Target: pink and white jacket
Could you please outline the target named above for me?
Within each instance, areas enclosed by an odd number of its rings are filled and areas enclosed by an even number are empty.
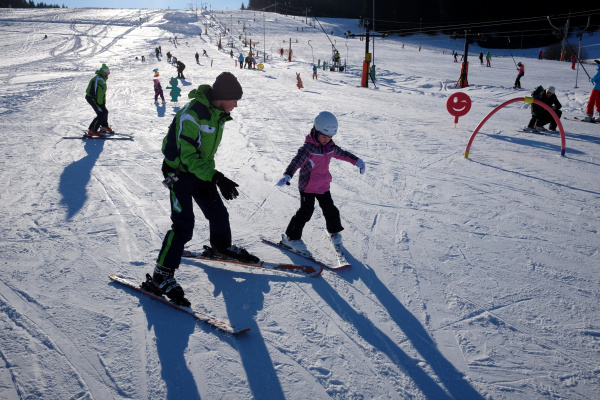
[[[355,165],[358,159],[355,155],[338,147],[332,140],[324,146],[319,143],[316,137],[317,133],[313,130],[306,136],[304,145],[298,149],[297,153],[283,173],[292,177],[297,170],[300,169],[299,180],[298,186],[299,190],[306,193],[323,194],[330,190],[330,185],[332,177],[329,171],[329,165],[332,157]]]

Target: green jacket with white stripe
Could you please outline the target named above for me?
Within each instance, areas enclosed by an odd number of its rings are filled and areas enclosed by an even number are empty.
[[[202,85],[188,93],[188,97],[192,100],[176,114],[163,141],[162,150],[165,157],[164,162],[171,168],[176,171],[191,173],[200,179],[206,181],[211,181],[216,171],[214,157],[221,141],[225,122],[232,120],[230,114],[215,107],[211,101],[213,88],[209,85]]]
[[[96,74],[90,81],[86,90],[86,96],[91,98],[95,100],[96,104],[100,106],[105,106],[106,100],[106,94],[107,88],[106,81],[108,77],[102,69],[98,69],[95,73]]]

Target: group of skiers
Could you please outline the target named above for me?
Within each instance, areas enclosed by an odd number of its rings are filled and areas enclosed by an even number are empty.
[[[171,229],[166,233],[153,270],[147,279],[158,294],[163,294],[176,303],[185,306],[191,305],[174,275],[180,264],[185,245],[192,239],[195,224],[194,203],[200,208],[209,225],[209,241],[214,255],[244,262],[259,262],[258,258],[243,248],[233,243],[228,211],[222,199],[232,200],[238,197],[238,184],[216,169],[215,156],[224,134],[225,123],[232,120],[231,113],[237,106],[243,95],[242,86],[231,72],[221,72],[212,85],[202,84],[188,94],[190,102],[176,113],[162,142],[164,184],[169,188],[171,208]],[[338,147],[332,138],[338,133],[338,120],[331,112],[323,111],[316,116],[302,146],[285,170],[276,185],[285,186],[299,172],[300,207],[289,222],[282,238],[283,243],[310,256],[302,237],[304,227],[312,217],[316,201],[322,209],[327,230],[334,245],[341,245],[343,228],[339,210],[335,205],[330,192],[331,175],[329,171],[330,160],[334,158],[351,163],[359,168],[361,174],[365,174],[366,164],[355,155]],[[107,122],[106,95],[106,80],[111,72],[104,63],[89,83],[86,93],[86,99],[95,111],[96,116],[89,129],[90,136],[103,135],[97,131],[112,132]],[[159,73],[155,69],[155,97]]]
[[[228,212],[222,200],[233,200],[239,195],[238,184],[217,170],[214,157],[223,136],[225,123],[233,119],[230,114],[237,106],[243,95],[242,87],[236,77],[230,72],[222,72],[211,85],[201,85],[189,93],[190,103],[177,112],[163,140],[162,150],[164,157],[162,171],[170,191],[172,226],[165,236],[152,274],[149,279],[159,293],[182,305],[190,304],[174,275],[181,262],[185,244],[191,240],[195,223],[193,204],[196,203],[209,223],[209,242],[214,255],[244,262],[259,262],[258,258],[239,246],[233,244]],[[302,238],[303,227],[311,218],[317,200],[323,212],[332,243],[341,244],[342,225],[339,211],[334,204],[330,191],[331,175],[329,171],[330,159],[336,158],[360,167],[361,174],[365,172],[365,163],[353,154],[341,149],[332,140],[338,129],[338,122],[335,116],[328,112],[322,112],[315,119],[310,133],[306,136],[304,144],[285,170],[282,178],[277,182],[278,186],[285,186],[299,169],[300,207],[289,223],[282,240],[286,244],[300,251],[308,252]]]
[[[248,55],[245,58],[241,52],[237,59],[240,69],[248,68],[246,69],[252,69],[256,68],[256,60],[253,56],[253,54],[251,50]]]
[[[208,221],[210,246],[215,255],[243,262],[259,262],[258,258],[239,246],[233,244],[229,215],[222,199],[231,200],[237,198],[239,185],[216,169],[215,156],[223,136],[225,123],[232,120],[231,113],[237,106],[243,95],[243,89],[237,78],[231,72],[222,72],[211,85],[202,84],[188,94],[190,102],[176,113],[162,142],[164,184],[169,188],[171,208],[171,228],[165,235],[155,266],[149,279],[159,293],[182,305],[190,305],[174,275],[180,264],[185,245],[192,239],[195,222],[193,203],[197,204]],[[340,127],[334,114],[324,110],[315,117],[309,133],[277,183],[281,187],[286,185],[299,170],[298,188],[300,193],[300,207],[290,220],[282,237],[283,243],[305,254],[311,255],[302,239],[303,229],[312,217],[316,201],[322,210],[332,243],[341,244],[342,225],[339,210],[335,205],[330,192],[331,175],[329,169],[330,160],[334,158],[356,165],[364,175],[366,167],[363,160],[336,145],[333,139]],[[96,114],[88,129],[88,136],[97,137],[113,131],[108,124],[108,111],[106,107],[106,82],[110,74],[108,66],[102,64],[88,84],[85,98]],[[535,103],[531,107],[532,116],[528,128],[538,130],[548,123],[550,130],[555,130],[557,122],[549,111]],[[531,96],[549,106],[560,119],[560,105],[553,86],[545,88],[538,86]],[[595,60],[598,72],[589,80],[595,84],[588,103],[586,120],[592,121],[594,108],[600,113],[600,60]],[[165,101],[158,79],[159,73],[155,69],[155,102],[159,96]],[[524,64],[518,63],[519,71],[515,87],[520,87],[520,79],[524,73]]]

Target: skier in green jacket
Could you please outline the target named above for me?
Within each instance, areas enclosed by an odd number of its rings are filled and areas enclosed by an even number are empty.
[[[86,100],[91,106],[96,114],[96,116],[90,124],[86,135],[94,137],[99,137],[103,136],[103,133],[113,133],[112,129],[108,126],[108,111],[106,107],[106,94],[107,88],[106,81],[110,73],[109,68],[104,64],[102,64],[101,68],[95,72],[95,76],[90,81],[86,90]]]
[[[176,114],[163,141],[162,151],[164,155],[162,171],[165,178],[165,184],[170,188],[171,214],[172,226],[165,236],[151,280],[155,287],[179,304],[189,305],[183,290],[174,277],[175,270],[179,267],[185,244],[192,239],[195,220],[193,208],[193,202],[197,204],[209,222],[210,242],[213,252],[217,255],[247,262],[258,262],[258,258],[250,254],[243,248],[233,245],[228,212],[217,190],[227,200],[235,199],[239,193],[236,188],[238,184],[227,178],[216,169],[214,157],[222,138],[224,125],[228,121],[232,120],[230,113],[235,108],[243,93],[242,88],[234,75],[228,72],[222,72],[216,79],[213,85],[202,85],[190,92],[188,97],[192,100]]]

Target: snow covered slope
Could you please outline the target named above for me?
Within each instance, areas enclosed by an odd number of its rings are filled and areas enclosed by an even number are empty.
[[[158,10],[65,9],[31,10],[1,9],[0,14],[0,154],[0,271],[0,399],[488,399],[595,398],[600,389],[599,247],[600,243],[600,126],[565,120],[566,156],[561,158],[560,137],[518,133],[530,118],[529,105],[517,102],[499,111],[481,129],[466,160],[464,150],[476,125],[501,102],[528,94],[538,84],[555,86],[566,117],[583,116],[591,87],[583,70],[572,71],[571,64],[527,58],[528,52],[512,52],[526,67],[522,91],[513,91],[516,68],[507,51],[493,51],[492,69],[479,65],[477,46],[472,47],[468,89],[456,89],[461,67],[450,57],[463,43],[424,38],[376,40],[377,89],[359,87],[365,41],[344,39],[344,31],[361,32],[353,20],[320,21],[348,65],[347,72],[319,71],[318,81],[312,79],[311,62],[330,59],[332,44],[322,31],[306,24],[303,18],[241,11],[220,11],[196,21],[189,12]],[[240,197],[227,203],[236,242],[267,261],[302,262],[260,242],[260,234],[276,239],[300,204],[296,178],[284,189],[274,186],[311,127],[313,118],[323,109],[335,113],[341,125],[335,143],[366,160],[366,175],[348,163],[332,162],[332,195],[342,214],[344,242],[353,268],[308,278],[184,260],[176,276],[196,308],[251,331],[239,337],[228,336],[162,304],[109,282],[108,273],[118,273],[140,280],[151,271],[164,235],[170,226],[168,193],[161,183],[161,143],[172,118],[193,88],[213,81],[221,71],[235,72],[245,92],[228,125],[217,158],[218,169],[240,184]],[[83,96],[88,82],[103,62],[112,69],[108,84],[109,122],[117,132],[136,135],[133,141],[62,140],[63,136],[80,135],[94,116]],[[153,104],[152,70],[158,67],[163,88],[177,71],[153,51],[159,45],[187,64],[180,103]],[[218,51],[218,27],[232,28],[236,55],[247,52],[239,40],[244,34],[269,55],[263,71],[238,69],[227,48]],[[303,237],[317,258],[334,262],[318,208]],[[472,109],[455,124],[445,105],[456,91],[470,95]],[[208,225],[199,213],[190,249],[197,250],[207,243]],[[292,41],[293,62],[282,60],[277,51]],[[209,55],[196,64],[193,56],[204,49]],[[299,72],[305,89],[296,87]],[[177,35],[179,45],[168,42]]]

